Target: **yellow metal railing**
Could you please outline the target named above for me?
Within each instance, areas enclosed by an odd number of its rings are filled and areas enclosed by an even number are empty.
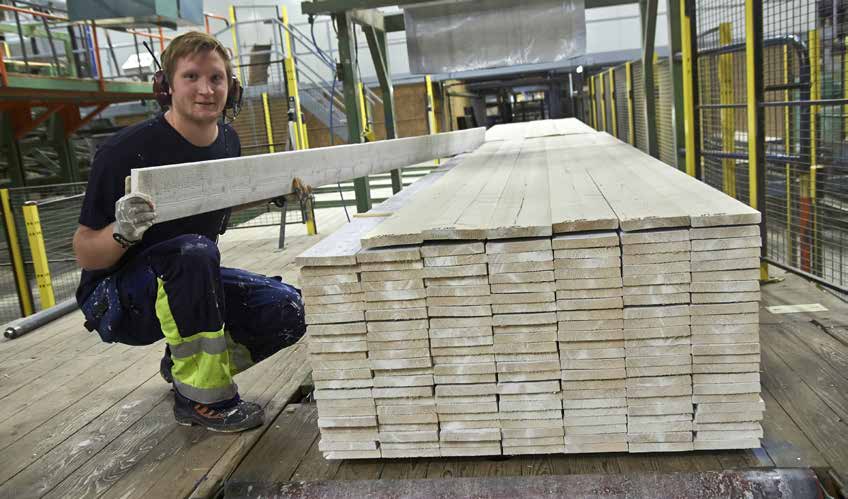
[[[11,207],[8,189],[0,189],[0,199],[2,203],[3,217],[5,225],[14,274],[16,287],[21,307],[21,311],[24,316],[30,316],[34,311],[29,284],[26,275],[23,257],[14,216]]]

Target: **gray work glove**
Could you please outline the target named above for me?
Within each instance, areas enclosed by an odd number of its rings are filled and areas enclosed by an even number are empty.
[[[141,193],[129,193],[119,199],[115,204],[115,223],[113,229],[113,235],[118,242],[127,247],[140,241],[145,231],[153,225],[156,215],[154,204],[152,200],[148,195]]]

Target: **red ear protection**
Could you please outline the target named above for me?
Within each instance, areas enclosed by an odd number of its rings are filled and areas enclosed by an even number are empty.
[[[153,76],[153,93],[156,100],[162,108],[170,107],[171,101],[170,86],[164,71],[160,69],[155,72]],[[228,90],[227,99],[225,104],[224,111],[231,110],[233,118],[238,115],[241,107],[243,92],[243,88],[237,77],[233,74]]]

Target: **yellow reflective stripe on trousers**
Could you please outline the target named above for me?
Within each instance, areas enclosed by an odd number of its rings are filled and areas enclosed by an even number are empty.
[[[232,369],[226,343],[225,333],[223,329],[213,332],[201,332],[188,337],[181,336],[171,310],[164,283],[161,279],[157,279],[158,288],[155,309],[165,338],[171,349],[173,363],[172,371],[175,386],[182,395],[194,401],[208,404],[233,398],[238,391],[232,380]]]

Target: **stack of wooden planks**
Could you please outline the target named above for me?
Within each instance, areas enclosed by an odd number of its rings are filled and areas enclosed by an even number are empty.
[[[496,126],[487,132],[486,142],[474,152],[451,160],[445,169],[418,182],[376,210],[393,214],[381,220],[358,219],[300,256],[322,437],[321,449],[329,459],[348,458],[611,452],[646,452],[759,447],[764,406],[760,397],[758,328],[760,213],[603,133],[597,133],[573,119]]]

